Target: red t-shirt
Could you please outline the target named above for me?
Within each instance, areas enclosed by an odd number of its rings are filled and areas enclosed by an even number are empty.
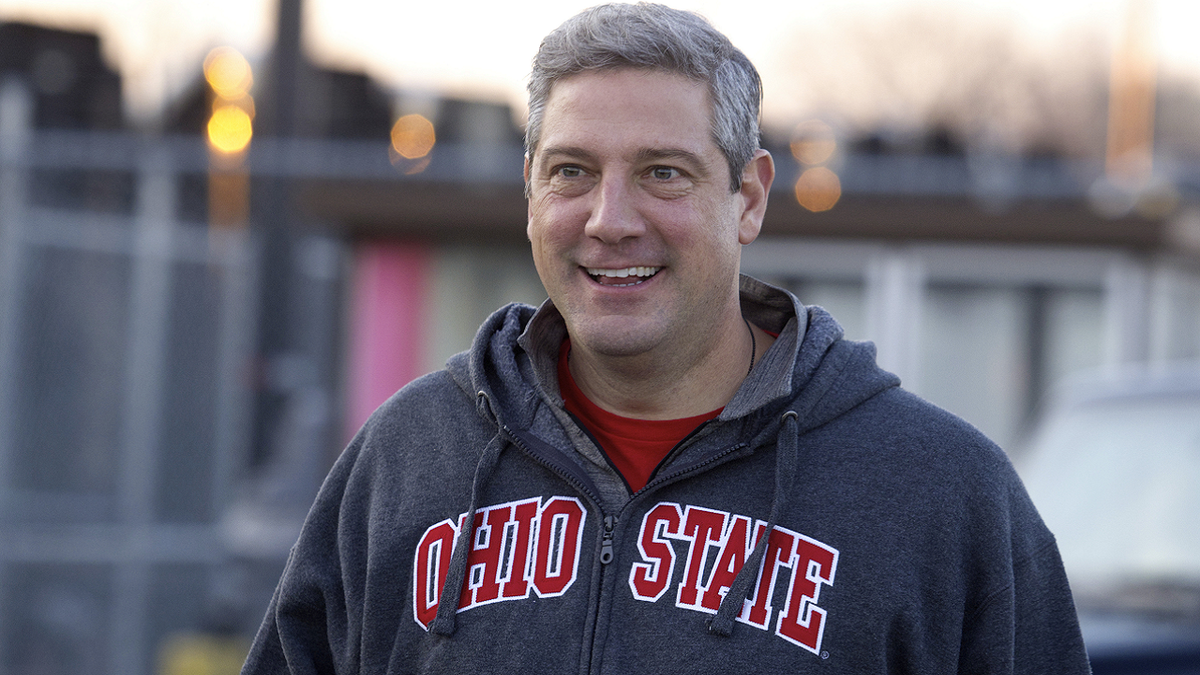
[[[590,401],[578,386],[571,375],[568,364],[570,341],[566,340],[560,350],[558,365],[558,378],[566,409],[579,419],[600,445],[602,450],[634,492],[644,487],[657,467],[676,445],[700,425],[718,416],[723,408],[693,417],[670,420],[645,420],[625,417],[606,411]]]

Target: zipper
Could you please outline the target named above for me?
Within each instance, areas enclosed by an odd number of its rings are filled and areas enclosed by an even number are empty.
[[[599,648],[597,641],[599,635],[598,626],[604,594],[604,571],[615,559],[614,532],[619,519],[616,515],[606,514],[602,518],[601,549],[599,560],[602,569],[596,590],[596,613],[593,617],[594,622],[589,640],[591,645],[586,669],[589,673],[595,665]],[[502,432],[527,455],[565,480],[590,500],[599,513],[603,514],[601,502],[594,489],[587,480],[575,475],[532,449],[530,443],[503,424],[499,423]],[[649,488],[671,481],[704,468],[748,446],[742,442],[707,458],[703,461],[664,476],[653,476],[650,481],[639,493],[643,493]],[[703,425],[679,443],[669,456],[677,453]],[[633,499],[624,506],[631,505]]]
[[[613,534],[617,520],[616,516],[610,515],[606,515],[603,520],[602,546],[601,547],[600,561],[602,565],[608,565],[614,559]]]
[[[669,451],[652,471],[647,484],[654,482],[658,475],[660,470],[666,466],[689,445],[692,440],[713,423],[713,420],[709,420],[700,424],[683,438]]]
[[[602,515],[602,541],[600,574],[596,584],[594,600],[595,605],[591,635],[584,638],[590,643],[589,654],[584,672],[590,672],[595,662],[597,650],[597,629],[604,593],[604,570],[615,557],[613,543],[613,533],[618,519],[612,515]],[[530,443],[497,420],[497,424],[510,441],[536,462],[557,475],[575,488],[589,500],[599,514],[603,514],[601,502],[594,488],[583,478],[564,468],[532,449]]]
[[[712,455],[697,463],[682,468],[664,475],[656,475],[638,493],[639,495],[651,487],[655,487],[703,469],[723,459],[731,454],[749,447],[749,443],[743,442],[730,447],[722,451]]]
[[[591,501],[598,511],[603,514],[602,503],[595,489],[584,479],[565,469],[549,459],[534,451],[526,441],[519,435],[515,433],[505,424],[499,423],[500,428],[510,441],[536,462],[554,473],[571,485]]]
[[[612,471],[622,482],[631,496],[635,493],[630,486],[627,479],[616,466],[602,445],[596,438],[590,429],[573,413],[569,411],[565,411],[570,418],[599,451],[607,464]]]
[[[615,558],[613,542],[615,527],[619,519],[614,515],[605,515],[602,520],[602,535],[601,550],[599,558],[600,565],[595,600],[595,611],[592,617],[593,623],[591,633],[588,638],[590,645],[586,666],[583,672],[592,673],[598,666],[599,655],[601,650],[599,642],[601,633],[600,624],[606,592],[605,581],[609,573],[617,571],[608,569]],[[606,636],[608,632],[607,626],[603,632]]]

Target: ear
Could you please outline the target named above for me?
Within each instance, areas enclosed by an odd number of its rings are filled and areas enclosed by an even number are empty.
[[[770,190],[775,174],[775,169],[772,156],[764,149],[759,149],[744,169],[740,193],[743,199],[742,211],[739,226],[739,241],[743,246],[752,243],[760,233]]]

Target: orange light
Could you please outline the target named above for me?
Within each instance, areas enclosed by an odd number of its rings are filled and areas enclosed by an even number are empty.
[[[799,123],[792,133],[790,146],[793,156],[801,163],[807,165],[817,165],[825,163],[832,158],[837,149],[837,142],[833,129],[823,121],[814,119]]]
[[[216,108],[208,123],[207,129],[209,142],[212,147],[225,154],[233,154],[241,152],[249,145],[253,133],[251,117],[247,112],[237,105],[224,105]]]
[[[1144,184],[1152,174],[1153,164],[1155,111],[1157,83],[1156,73],[1157,67],[1149,3],[1144,0],[1131,0],[1127,6],[1128,13],[1119,43],[1114,51],[1110,75],[1106,170],[1109,179],[1131,185]]]
[[[434,126],[429,120],[418,114],[410,114],[399,118],[395,123],[391,131],[391,140],[393,149],[401,156],[407,159],[416,159],[424,157],[430,153],[436,142]]]
[[[821,212],[831,210],[840,199],[841,193],[840,180],[834,172],[824,167],[813,167],[803,172],[795,186],[795,195],[799,204],[806,209],[813,212]]]
[[[210,52],[205,59],[203,68],[206,80],[220,98],[228,100],[237,100],[247,95],[253,82],[251,67],[246,59],[237,51],[229,47],[218,47]]]

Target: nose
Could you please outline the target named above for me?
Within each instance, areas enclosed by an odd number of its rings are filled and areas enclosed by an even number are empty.
[[[636,206],[632,187],[627,180],[606,175],[600,181],[596,189],[592,192],[594,200],[589,218],[585,226],[585,234],[609,244],[615,244],[624,239],[639,236],[645,231],[645,225]]]

